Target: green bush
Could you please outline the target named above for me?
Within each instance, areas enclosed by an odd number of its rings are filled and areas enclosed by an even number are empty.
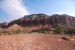
[[[33,30],[32,32],[44,33],[47,33],[49,31],[46,29],[40,29],[38,30]]]
[[[64,32],[64,30],[62,26],[58,25],[59,26],[56,26],[54,30],[54,34],[59,34]]]
[[[65,34],[74,35],[75,34],[75,30],[71,29],[67,29],[66,31],[65,29]]]

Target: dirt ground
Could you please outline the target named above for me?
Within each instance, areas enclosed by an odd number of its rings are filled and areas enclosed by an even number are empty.
[[[65,36],[72,40],[68,41],[62,39],[60,38],[64,36],[65,35],[60,35],[46,34],[19,34],[17,35],[6,35],[0,36],[0,50],[75,50],[75,39],[74,41],[75,37],[73,36],[74,37],[69,36]]]

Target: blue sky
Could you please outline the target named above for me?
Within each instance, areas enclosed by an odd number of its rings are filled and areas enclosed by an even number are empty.
[[[74,16],[75,9],[74,11],[75,7],[75,0],[24,0],[25,4],[25,6],[26,4],[28,8],[31,13],[44,13],[49,15],[52,14],[57,13],[62,14],[66,14],[73,15]],[[73,14],[71,14],[71,13],[72,13]]]
[[[3,0],[1,1],[0,2],[0,22],[5,22],[6,21],[7,22],[12,20],[17,19],[25,15],[33,14],[42,13],[50,15],[55,14],[67,14],[73,16],[75,16],[75,0],[5,0],[7,1]],[[12,3],[12,4],[11,5],[11,3]]]

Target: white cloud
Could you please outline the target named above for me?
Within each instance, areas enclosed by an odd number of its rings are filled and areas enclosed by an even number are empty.
[[[0,3],[0,8],[7,13],[8,16],[10,20],[16,19],[21,17],[25,15],[28,15],[29,13],[25,6],[23,5],[23,1],[21,0],[2,0],[1,5]]]
[[[53,14],[57,14],[62,15],[64,13],[62,12],[56,12]]]

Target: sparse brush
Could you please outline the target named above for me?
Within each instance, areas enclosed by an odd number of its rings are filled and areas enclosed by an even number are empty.
[[[71,29],[67,29],[66,31],[65,29],[65,34],[74,35],[75,34],[75,30]]]
[[[2,33],[3,29],[1,27],[0,29],[0,33]]]
[[[15,34],[26,33],[24,32],[26,31],[19,29],[17,30],[16,30],[12,33]]]
[[[49,31],[45,29],[40,29],[38,30],[33,30],[32,32],[44,33],[47,33]]]

